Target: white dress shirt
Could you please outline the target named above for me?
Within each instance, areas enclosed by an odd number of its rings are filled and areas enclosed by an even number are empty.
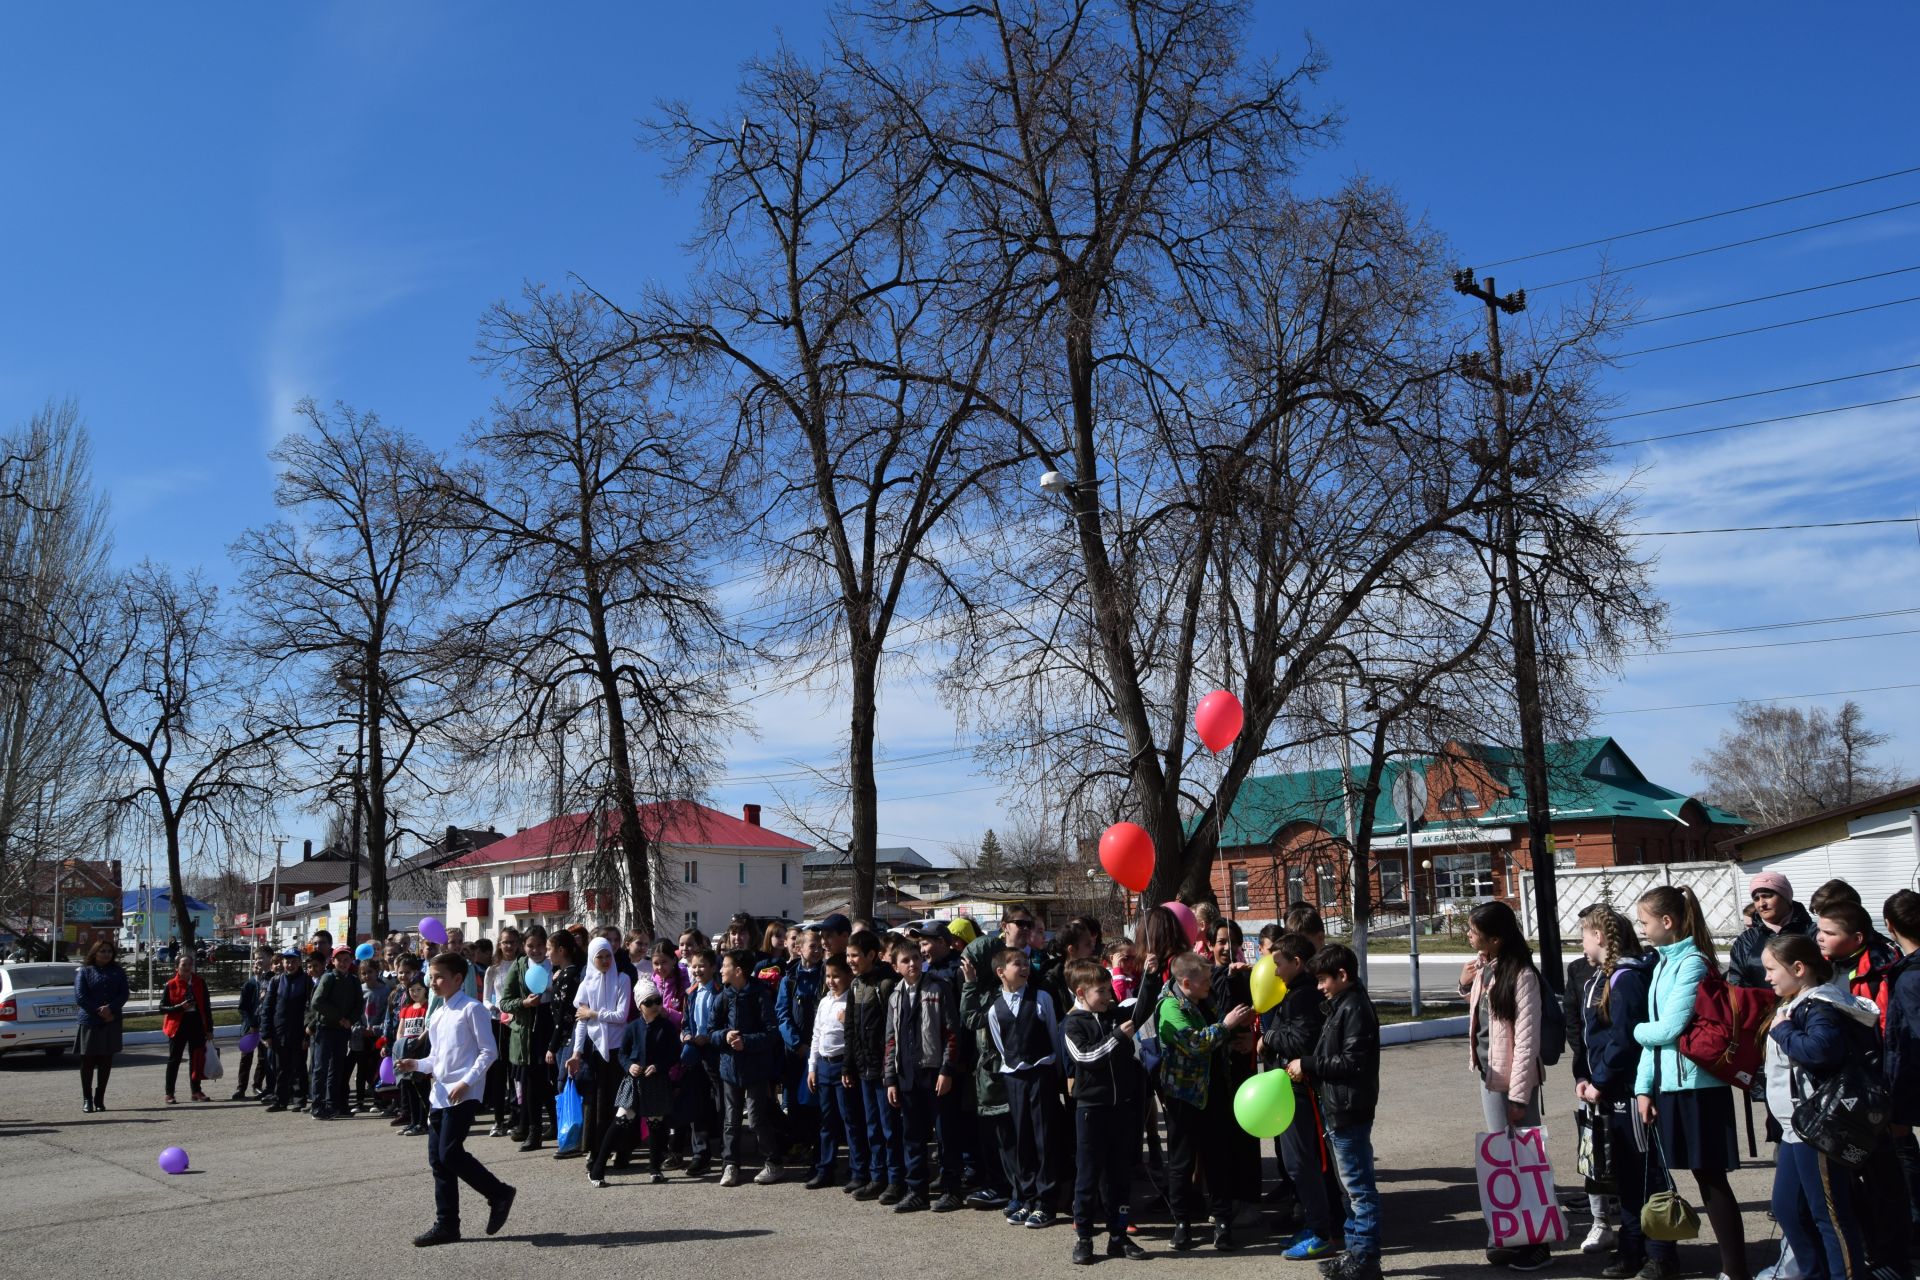
[[[810,1063],[816,1070],[822,1061],[843,1058],[846,1048],[846,1035],[844,1016],[848,1001],[847,994],[836,995],[830,990],[824,990],[821,995],[816,1010],[810,1054]]]
[[[429,1055],[418,1059],[416,1069],[432,1076],[430,1108],[443,1110],[456,1104],[449,1099],[448,1090],[462,1083],[468,1086],[466,1101],[478,1101],[483,1091],[486,1072],[496,1058],[497,1052],[491,1021],[484,1005],[460,991],[431,1014],[428,1023]]]

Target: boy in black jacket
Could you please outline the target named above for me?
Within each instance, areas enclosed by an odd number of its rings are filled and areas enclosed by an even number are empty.
[[[1092,1264],[1096,1210],[1104,1209],[1109,1235],[1106,1251],[1109,1257],[1145,1258],[1147,1252],[1127,1235],[1132,1167],[1138,1155],[1143,1074],[1131,1036],[1132,1027],[1116,1010],[1116,997],[1110,978],[1098,962],[1084,959],[1069,963],[1064,977],[1077,1002],[1062,1024],[1068,1060],[1068,1090],[1074,1104],[1076,1168],[1074,1211],[1076,1236],[1071,1262],[1082,1265]]]
[[[1321,1263],[1322,1274],[1330,1280],[1380,1280],[1379,1198],[1375,1182],[1371,1133],[1378,1103],[1380,1076],[1380,1039],[1376,1011],[1358,979],[1358,960],[1349,948],[1334,943],[1318,950],[1307,966],[1327,1004],[1327,1018],[1313,1051],[1289,1062],[1286,1069],[1293,1080],[1313,1084],[1349,1208],[1344,1230],[1345,1251],[1338,1260]]]
[[[724,1107],[722,1137],[723,1187],[739,1186],[739,1132],[743,1116],[753,1131],[764,1161],[753,1182],[766,1186],[780,1179],[780,1153],[771,1081],[781,1043],[772,988],[754,979],[755,957],[745,950],[732,950],[725,954],[721,968],[722,985],[711,1034],[719,1059]]]
[[[886,1012],[896,980],[880,960],[880,940],[868,929],[851,935],[845,954],[853,973],[846,1013],[846,1047],[844,1071],[859,1090],[869,1155],[869,1181],[852,1192],[856,1199],[894,1205],[906,1197],[903,1126],[887,1102],[884,1083]]]
[[[1281,1156],[1306,1224],[1291,1240],[1282,1256],[1290,1260],[1317,1260],[1338,1251],[1340,1232],[1336,1211],[1342,1203],[1323,1139],[1324,1124],[1311,1087],[1294,1082],[1295,1120],[1280,1136]],[[1287,996],[1264,1017],[1261,1054],[1264,1063],[1275,1068],[1309,1056],[1317,1046],[1327,1017],[1323,1001],[1306,968],[1315,951],[1310,939],[1298,933],[1281,936],[1271,952],[1276,970],[1287,986]]]

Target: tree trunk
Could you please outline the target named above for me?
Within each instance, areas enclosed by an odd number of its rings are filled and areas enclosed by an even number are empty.
[[[595,663],[595,673],[607,714],[607,748],[610,759],[612,799],[618,811],[618,836],[628,882],[628,894],[632,918],[628,923],[651,933],[656,931],[648,841],[638,814],[638,796],[633,773],[622,699],[608,632],[603,594],[591,583],[587,586],[586,597]]]
[[[191,949],[196,941],[195,920],[191,910],[183,873],[180,843],[180,813],[163,803],[162,815],[167,849],[169,882],[179,937],[183,946]]]
[[[366,771],[363,777],[366,799],[365,843],[368,854],[371,935],[376,939],[384,939],[389,929],[389,887],[387,869],[388,827],[386,796],[386,776],[382,729],[384,707],[377,674],[368,679],[366,709]],[[367,670],[377,673],[379,668],[373,663]]]
[[[850,742],[849,760],[851,803],[850,857],[853,874],[850,914],[871,919],[876,888],[877,828],[877,785],[873,758],[877,721],[878,647],[857,643],[852,649]]]
[[[1365,786],[1362,790],[1354,830],[1349,833],[1352,918],[1350,931],[1363,982],[1367,971],[1367,944],[1370,915],[1371,842],[1373,835],[1375,810],[1385,763],[1388,719],[1384,714],[1377,722],[1369,752]],[[1403,814],[1401,818],[1408,831],[1408,881],[1412,881],[1412,818]],[[1414,906],[1414,898],[1408,899],[1410,913]],[[1407,891],[1411,896],[1413,888],[1410,882]]]

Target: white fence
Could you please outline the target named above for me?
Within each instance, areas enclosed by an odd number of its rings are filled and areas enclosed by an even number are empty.
[[[1633,904],[1646,890],[1666,884],[1691,886],[1699,901],[1713,935],[1722,938],[1734,936],[1747,926],[1742,913],[1747,901],[1745,872],[1738,862],[1699,862],[1685,863],[1562,869],[1556,871],[1557,905],[1561,938],[1578,945],[1579,914],[1584,908],[1603,899],[1631,919]],[[1521,877],[1524,928],[1530,937],[1538,937],[1538,916],[1532,874]]]

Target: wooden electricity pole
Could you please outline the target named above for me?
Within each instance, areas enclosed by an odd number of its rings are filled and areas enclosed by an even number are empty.
[[[1489,457],[1498,465],[1502,515],[1500,535],[1510,621],[1516,698],[1521,730],[1522,770],[1538,932],[1540,970],[1556,994],[1564,990],[1546,755],[1531,602],[1522,588],[1519,558],[1518,512],[1513,493],[1514,477],[1537,474],[1537,465],[1524,458],[1516,463],[1509,419],[1509,396],[1532,391],[1532,375],[1524,373],[1509,380],[1505,374],[1499,323],[1501,313],[1518,314],[1526,308],[1525,290],[1501,296],[1491,275],[1476,285],[1470,269],[1455,273],[1455,291],[1478,300],[1485,306],[1488,348],[1484,361],[1469,361],[1464,372],[1491,387],[1495,430]]]

